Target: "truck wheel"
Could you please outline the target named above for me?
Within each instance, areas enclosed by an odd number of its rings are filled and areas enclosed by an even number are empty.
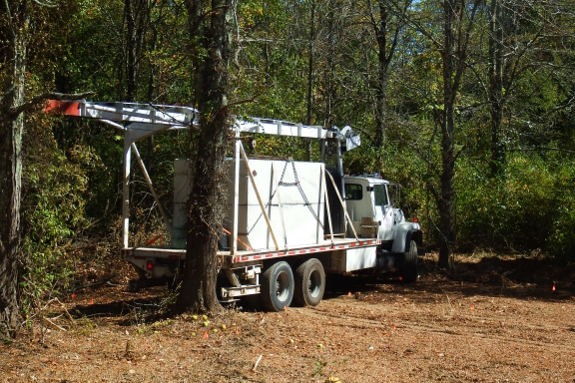
[[[406,254],[405,267],[400,268],[399,272],[403,282],[408,283],[412,283],[416,281],[418,277],[418,254],[416,241],[410,241],[410,246],[409,250]]]
[[[291,304],[294,293],[294,277],[291,268],[287,262],[282,261],[271,265],[261,276],[261,299],[264,309],[271,311],[280,311]]]
[[[295,272],[295,281],[294,300],[298,306],[315,306],[320,303],[324,295],[326,278],[324,269],[322,263],[317,259],[313,258],[308,260],[298,267]]]

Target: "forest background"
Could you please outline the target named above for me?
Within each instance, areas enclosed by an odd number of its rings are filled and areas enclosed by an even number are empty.
[[[575,260],[574,136],[573,132],[575,5],[571,0],[536,2],[525,0],[420,1],[404,0],[318,0],[276,1],[235,2],[234,45],[231,73],[230,101],[237,115],[275,118],[329,127],[350,125],[362,135],[362,146],[345,154],[345,171],[350,174],[377,173],[402,185],[400,205],[410,219],[417,217],[423,226],[427,246],[461,252],[482,249],[518,254],[546,253],[562,265]],[[129,101],[190,105],[194,98],[194,64],[189,55],[195,42],[188,34],[186,7],[178,0],[69,0],[56,2],[28,2],[34,11],[29,22],[26,99],[50,91],[66,93],[94,92],[90,99],[100,101]],[[99,241],[119,249],[123,138],[111,127],[88,120],[57,118],[41,113],[41,104],[36,112],[24,115],[22,220],[21,307],[24,311],[36,297],[65,291],[75,282],[75,263],[92,257],[103,263],[106,257],[74,251],[79,243]],[[163,206],[173,206],[173,159],[191,157],[198,151],[191,132],[178,131],[161,134],[139,146]],[[132,244],[142,244],[163,230],[161,216],[141,174],[134,170],[131,184]],[[256,138],[255,154],[318,160],[320,150],[305,140]],[[9,62],[1,62],[0,75],[5,84]],[[3,88],[2,99],[11,90]]]

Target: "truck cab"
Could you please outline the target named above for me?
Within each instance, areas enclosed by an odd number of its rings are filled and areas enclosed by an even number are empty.
[[[347,229],[347,235],[352,236],[354,231],[361,238],[376,238],[381,241],[378,251],[378,267],[381,271],[392,268],[399,269],[402,276],[406,281],[414,281],[417,277],[417,256],[424,254],[421,229],[419,223],[406,221],[402,210],[393,206],[389,194],[389,181],[379,178],[375,175],[365,175],[361,176],[343,176],[346,207],[350,218]]]
[[[344,176],[346,206],[355,230],[362,237],[376,237],[381,240],[384,241],[393,239],[394,210],[390,202],[388,191],[388,181],[376,177]]]

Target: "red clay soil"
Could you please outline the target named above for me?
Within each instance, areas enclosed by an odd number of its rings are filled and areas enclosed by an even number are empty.
[[[434,270],[429,255],[419,281],[408,286],[394,279],[354,277],[330,286],[324,300],[315,308],[291,308],[279,313],[248,312],[235,308],[209,317],[204,327],[204,319],[186,315],[169,318],[154,311],[166,299],[167,289],[160,287],[134,293],[125,292],[125,286],[103,286],[79,291],[75,297],[68,296],[64,303],[75,320],[71,321],[56,301],[43,312],[55,325],[45,322],[44,344],[37,316],[31,329],[22,331],[14,343],[0,345],[0,382],[324,382],[329,381],[354,382],[575,382],[575,265],[559,268],[537,259],[490,258],[481,260],[462,256],[458,258],[458,274],[449,278]]]

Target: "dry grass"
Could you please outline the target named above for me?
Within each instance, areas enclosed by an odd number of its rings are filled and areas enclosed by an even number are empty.
[[[166,289],[154,288],[137,294],[125,292],[122,287],[101,286],[95,289],[84,289],[64,302],[70,313],[76,317],[74,325],[65,315],[51,321],[67,331],[51,328],[42,346],[38,326],[22,333],[14,344],[0,346],[0,381],[95,382],[117,381],[148,382],[324,382],[330,377],[337,377],[343,382],[428,382],[432,381],[523,382],[574,382],[575,377],[575,298],[573,293],[574,267],[558,269],[542,260],[470,257],[463,255],[458,257],[460,271],[456,280],[450,279],[427,264],[427,270],[415,285],[403,285],[392,279],[352,278],[346,284],[329,287],[326,299],[316,308],[292,308],[280,313],[243,312],[236,309],[208,318],[209,324],[204,328],[202,318],[194,319],[191,315],[163,318],[145,310],[165,299]],[[64,313],[55,301],[46,311],[49,319]]]

